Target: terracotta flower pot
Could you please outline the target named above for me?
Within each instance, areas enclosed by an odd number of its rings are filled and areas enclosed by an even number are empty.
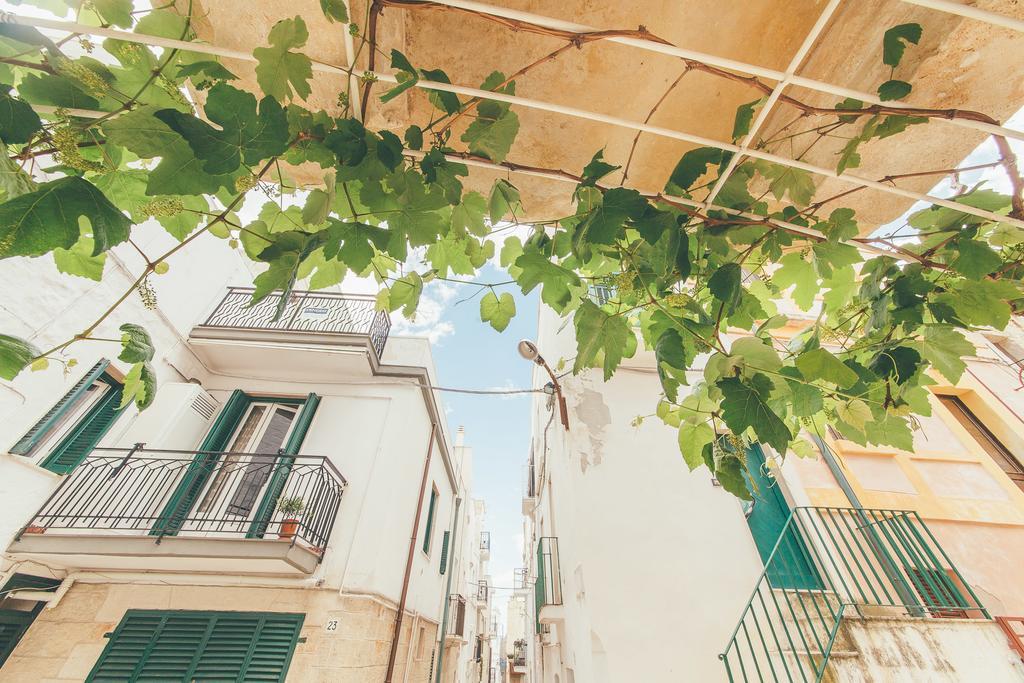
[[[284,539],[292,539],[296,534],[299,524],[299,520],[294,518],[287,518],[281,521],[281,527],[279,533],[279,538]]]

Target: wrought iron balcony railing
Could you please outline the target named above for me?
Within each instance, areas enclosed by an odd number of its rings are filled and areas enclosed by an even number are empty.
[[[526,665],[527,653],[527,641],[524,639],[519,639],[513,642],[513,653],[511,656],[512,665],[515,667],[522,667]]]
[[[325,457],[274,453],[151,450],[139,447],[130,449],[98,448],[67,476],[18,535],[50,531],[87,534],[149,534],[158,542],[168,536],[281,539],[300,544],[322,557],[337,515],[346,480]],[[279,510],[279,501],[297,501],[291,510]]]
[[[540,612],[542,607],[550,605],[562,605],[560,570],[560,562],[557,537],[541,537],[538,543],[535,589],[535,602],[537,621],[537,633],[541,632]]]
[[[484,580],[485,581],[478,581],[477,586],[477,600],[481,602],[487,602],[489,598],[489,586],[488,582]]]
[[[460,594],[451,594],[449,597],[449,614],[448,631],[447,635],[451,636],[464,637],[465,633],[466,598]]]
[[[224,298],[201,326],[215,328],[269,330],[339,334],[367,335],[378,357],[382,356],[391,326],[390,318],[385,311],[376,311],[373,296],[305,291],[294,291],[289,294],[282,315],[275,319],[281,294],[272,294],[254,306],[249,305],[254,289],[231,286]]]
[[[721,656],[730,681],[821,681],[846,612],[875,616],[989,619],[988,613],[916,511],[821,507],[798,507],[792,511],[729,641]]]
[[[490,533],[486,531],[482,531],[480,535],[480,549],[482,550],[489,551],[491,541],[490,537]]]

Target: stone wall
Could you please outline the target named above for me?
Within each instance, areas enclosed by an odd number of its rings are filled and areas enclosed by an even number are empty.
[[[159,609],[288,612],[305,614],[301,636],[286,679],[290,683],[380,683],[384,678],[396,610],[373,598],[312,589],[132,584],[75,584],[54,609],[43,609],[0,672],[0,683],[66,683],[84,681],[108,641],[103,635],[114,630],[127,609]],[[428,680],[437,633],[437,623],[406,614],[399,644],[394,680],[421,683]],[[329,633],[324,629],[329,619],[338,619],[338,630]]]

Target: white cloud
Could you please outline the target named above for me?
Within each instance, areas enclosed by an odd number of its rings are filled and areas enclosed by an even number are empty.
[[[401,314],[393,315],[392,320],[393,324],[392,333],[398,335],[426,336],[432,344],[436,344],[445,337],[454,334],[455,328],[451,322],[443,319],[447,306],[447,302],[451,300],[457,292],[455,286],[449,283],[441,282],[432,282],[425,287],[421,296],[415,317],[411,320],[404,318]]]

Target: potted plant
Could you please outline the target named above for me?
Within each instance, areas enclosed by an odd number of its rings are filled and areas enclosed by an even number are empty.
[[[304,509],[304,502],[302,498],[298,496],[292,497],[284,497],[279,500],[277,506],[277,510],[283,514],[284,518],[281,522],[279,537],[282,539],[291,539],[295,536],[299,523],[299,519]]]

